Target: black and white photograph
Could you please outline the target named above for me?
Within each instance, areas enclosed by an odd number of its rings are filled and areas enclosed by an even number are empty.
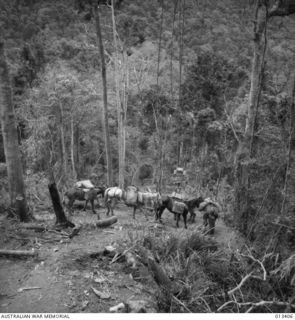
[[[238,314],[260,315],[260,319],[295,319],[295,0],[0,0],[0,319],[95,319],[102,314],[118,318],[128,313],[138,313],[202,317],[211,316],[237,320]]]

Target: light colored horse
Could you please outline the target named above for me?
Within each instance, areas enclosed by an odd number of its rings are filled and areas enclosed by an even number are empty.
[[[140,192],[139,190],[138,195],[138,205],[144,212],[146,218],[147,220],[147,216],[146,212],[147,210],[154,211],[156,214],[156,211],[158,207],[161,202],[161,198],[162,200],[160,193],[156,192]]]
[[[137,209],[143,210],[144,207],[154,210],[161,198],[159,193],[143,192],[139,191],[137,187],[133,186],[127,186],[126,190],[116,187],[111,187],[106,189],[104,196],[105,202],[107,209],[106,215],[108,216],[111,211],[111,216],[115,213],[113,209],[115,201],[122,201],[129,207],[133,207],[133,217],[135,220],[135,214]],[[147,218],[146,212],[144,210],[145,217]]]

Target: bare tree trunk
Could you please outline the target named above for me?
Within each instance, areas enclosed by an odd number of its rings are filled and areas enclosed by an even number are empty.
[[[284,185],[283,194],[283,199],[280,213],[283,214],[285,210],[285,206],[287,193],[288,179],[290,174],[290,170],[292,162],[292,150],[294,145],[295,139],[295,72],[294,72],[291,79],[291,88],[289,96],[290,96],[290,114],[289,137],[287,155],[287,163],[285,173]]]
[[[163,139],[162,134],[163,126],[163,122],[161,118],[159,119],[160,112],[157,116],[157,113],[154,105],[153,108],[153,112],[155,120],[156,127],[158,135],[159,160],[159,178],[157,186],[157,192],[161,192],[162,188],[163,170]],[[159,92],[159,84],[160,66],[161,56],[162,34],[163,30],[164,12],[164,0],[161,0],[161,21],[159,35],[158,53],[157,66],[156,91],[157,90],[158,95],[157,95],[158,99]],[[159,108],[159,98],[158,100],[157,98],[156,107]],[[160,122],[160,127],[159,125]]]
[[[124,50],[123,53],[123,61],[124,68],[123,70],[124,74],[124,78],[123,99],[123,112],[122,141],[122,146],[123,144],[122,151],[122,162],[123,178],[124,176],[125,169],[126,163],[126,127],[128,102],[129,88],[129,69],[128,56],[126,50]]]
[[[260,98],[262,76],[264,65],[266,45],[266,38],[265,31],[266,33],[267,15],[267,11],[265,7],[257,4],[255,12],[254,42],[254,54],[252,62],[251,83],[250,91],[249,96],[248,115],[246,120],[246,124],[244,137],[251,154],[253,140],[255,121],[257,111]]]
[[[178,0],[175,0],[174,3],[173,17],[172,26],[171,44],[172,45],[170,59],[170,90],[171,100],[174,105],[173,83],[173,40],[174,34],[175,20],[177,9],[178,4]]]
[[[99,14],[100,9],[94,1],[93,4],[95,20],[96,27],[96,31],[98,42],[101,61],[101,69],[103,88],[103,119],[105,143],[106,154],[107,172],[107,183],[110,187],[113,183],[113,176],[112,163],[110,146],[110,139],[108,119],[109,118],[108,114],[107,95],[106,67],[104,56],[104,48],[103,44],[102,37],[100,22],[100,12]]]
[[[124,109],[125,105],[121,98],[120,93],[120,84],[119,86],[120,79],[119,62],[119,58],[116,25],[115,21],[114,4],[112,0],[111,12],[112,11],[113,38],[115,50],[115,57],[114,61],[115,71],[115,80],[116,102],[117,109],[118,131],[118,154],[119,162],[118,183],[120,188],[124,188],[124,181],[125,159],[125,130],[124,117],[125,113]]]
[[[255,7],[254,36],[254,53],[252,62],[251,85],[249,96],[248,109],[244,138],[240,142],[236,156],[235,163],[235,174],[236,178],[235,193],[235,211],[237,215],[238,226],[242,232],[247,233],[250,208],[250,193],[249,195],[250,181],[249,173],[250,169],[249,166],[253,141],[254,130],[255,124],[255,120],[259,102],[261,87],[261,83],[264,61],[264,55],[266,43],[266,39],[263,36],[266,30],[267,16],[267,12],[265,7],[260,5],[258,0]]]
[[[182,104],[182,93],[181,89],[182,77],[182,68],[183,48],[183,42],[184,22],[184,12],[185,0],[180,0],[179,3],[179,89],[178,101],[179,103],[179,111],[181,114]],[[183,137],[183,129],[181,125],[179,124],[178,132],[177,139],[178,137],[177,164],[178,166],[182,165],[181,160],[181,156],[183,149],[182,143]]]
[[[73,177],[76,181],[77,177],[75,165],[74,148],[74,123],[73,114],[71,117],[71,157],[72,169]]]
[[[67,163],[68,157],[67,157],[65,141],[64,126],[64,117],[63,106],[61,102],[59,102],[60,116],[60,126],[61,142],[62,160],[63,176],[66,177],[67,175]]]
[[[6,160],[8,177],[10,199],[11,203],[11,207],[15,209],[17,214],[21,221],[29,221],[30,217],[28,213],[28,209],[25,191],[25,187],[23,177],[23,172],[20,152],[18,143],[18,139],[15,116],[13,104],[9,72],[4,50],[4,44],[0,41],[0,90],[1,122],[2,132],[3,136],[4,150]]]
[[[240,230],[245,233],[247,232],[249,219],[249,213],[252,212],[250,195],[249,191],[250,187],[250,170],[249,165],[252,155],[253,139],[255,127],[255,122],[259,103],[261,88],[261,83],[263,71],[266,46],[266,29],[268,18],[278,16],[286,16],[295,12],[295,6],[289,1],[276,0],[273,7],[269,10],[266,6],[267,2],[256,0],[254,26],[254,53],[252,62],[251,85],[249,96],[248,113],[244,137],[240,141],[235,161],[235,211],[237,215],[238,226]]]
[[[80,156],[79,158],[80,152],[80,132],[79,125],[77,122],[75,129],[75,137],[76,153],[76,162],[75,160],[76,166],[76,172],[77,178],[79,178],[80,172],[79,164],[80,160]]]

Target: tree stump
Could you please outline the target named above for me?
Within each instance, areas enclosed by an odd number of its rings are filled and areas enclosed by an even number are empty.
[[[48,186],[54,210],[56,217],[56,228],[59,229],[64,229],[68,227],[74,228],[75,226],[74,224],[67,219],[65,213],[61,204],[59,193],[55,182],[53,173],[51,168],[49,168],[49,182]]]

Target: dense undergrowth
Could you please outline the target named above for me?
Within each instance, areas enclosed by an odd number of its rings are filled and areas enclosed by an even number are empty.
[[[199,313],[208,312],[295,312],[294,298],[295,264],[294,255],[285,260],[280,260],[279,255],[269,254],[262,255],[245,244],[238,250],[233,250],[220,245],[214,239],[202,235],[199,231],[180,236],[162,230],[162,231],[146,233],[135,236],[130,236],[130,244],[133,253],[140,261],[144,261],[143,248],[152,254],[153,258],[177,289],[173,292],[155,278],[159,286],[155,298],[159,312],[195,312]]]

